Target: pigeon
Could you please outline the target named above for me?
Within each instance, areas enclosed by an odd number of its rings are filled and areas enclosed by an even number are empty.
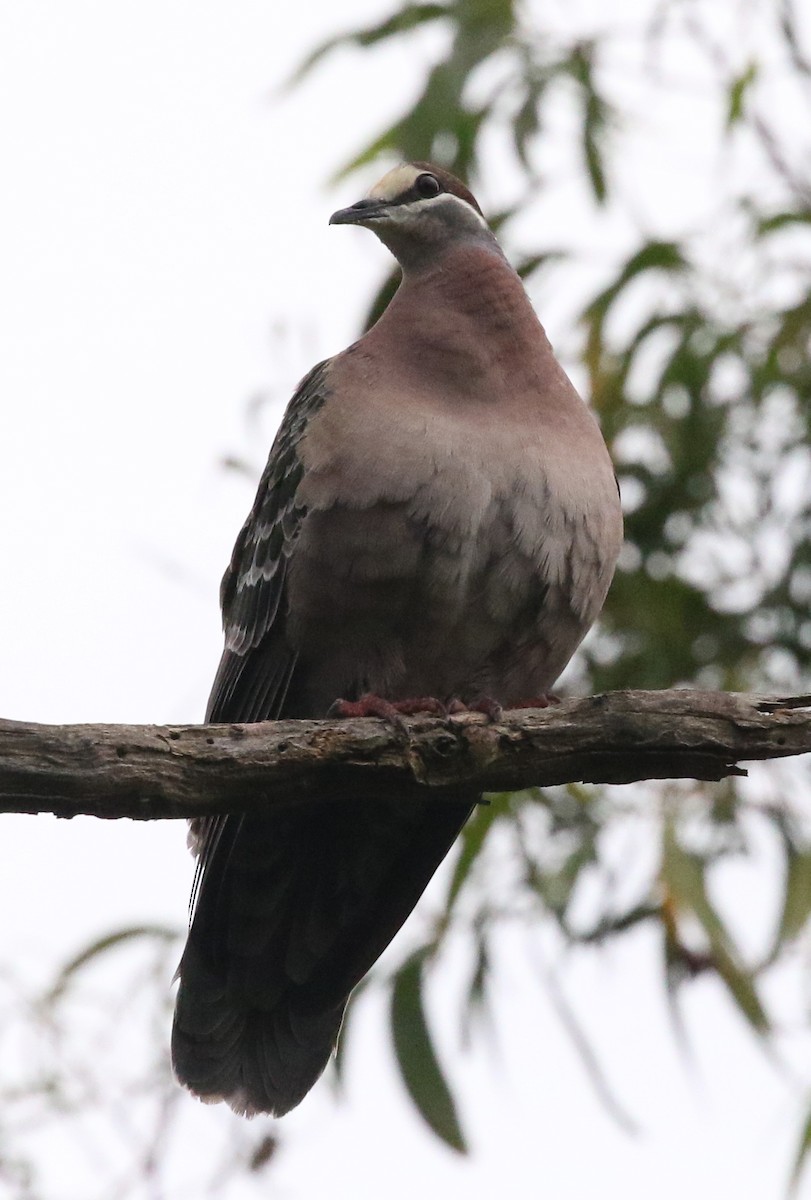
[[[623,539],[617,480],[599,427],[558,362],[527,295],[467,186],[440,167],[416,161],[393,168],[362,200],[333,214],[331,224],[368,227],[395,257],[403,273],[397,292],[375,325],[349,348],[312,368],[290,401],[221,586],[225,647],[208,704],[208,723],[323,718],[331,712],[388,717],[421,708],[478,707],[491,714],[544,699],[603,606]],[[438,802],[416,784],[412,802],[387,798],[383,782],[378,796],[333,794],[250,813],[195,819],[189,835],[198,857],[189,934],[181,962],[172,1041],[173,1066],[179,1081],[206,1102],[225,1101],[238,1113],[284,1115],[300,1102],[321,1075],[336,1045],[347,1000],[407,918],[471,812],[477,797],[460,793]]]

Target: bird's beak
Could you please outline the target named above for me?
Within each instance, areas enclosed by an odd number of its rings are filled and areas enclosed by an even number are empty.
[[[378,199],[365,198],[346,208],[334,212],[329,219],[329,224],[365,224],[376,220],[386,215],[390,207],[390,201]]]

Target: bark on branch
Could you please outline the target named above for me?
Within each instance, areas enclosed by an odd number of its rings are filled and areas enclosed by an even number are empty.
[[[811,752],[811,696],[776,698],[689,690],[620,692],[567,701],[551,709],[510,711],[496,725],[477,714],[464,714],[445,721],[420,717],[407,720],[408,736],[378,720],[268,722],[254,725],[173,726],[76,725],[59,727],[0,720],[0,811],[142,819],[175,818],[266,809],[272,805],[306,803],[313,796],[380,793],[412,795],[415,785],[434,790],[438,803],[446,796],[580,781],[622,783],[658,778],[714,780],[743,772],[738,763]]]

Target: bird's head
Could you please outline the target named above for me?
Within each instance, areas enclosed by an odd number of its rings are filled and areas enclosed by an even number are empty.
[[[389,171],[371,190],[365,198],[332,214],[329,224],[352,224],[369,227],[391,251],[405,269],[430,263],[445,250],[461,241],[476,241],[498,246],[474,196],[461,181],[443,169],[424,162],[401,164]]]

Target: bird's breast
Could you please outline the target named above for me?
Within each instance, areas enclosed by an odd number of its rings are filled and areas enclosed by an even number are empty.
[[[602,604],[619,547],[619,521],[613,471],[597,427],[577,396],[555,422],[544,418],[543,405],[459,404],[455,397],[440,401],[402,387],[384,396],[366,380],[354,389],[340,388],[344,402],[324,406],[312,421],[300,448],[305,471],[298,499],[308,510],[290,567],[291,611],[296,614],[300,642],[321,655],[372,657],[382,687],[391,694],[395,677],[440,693],[453,673],[468,676],[507,639],[541,638],[544,608],[567,632],[555,655],[565,661]],[[562,454],[563,442],[575,438],[575,454]]]

